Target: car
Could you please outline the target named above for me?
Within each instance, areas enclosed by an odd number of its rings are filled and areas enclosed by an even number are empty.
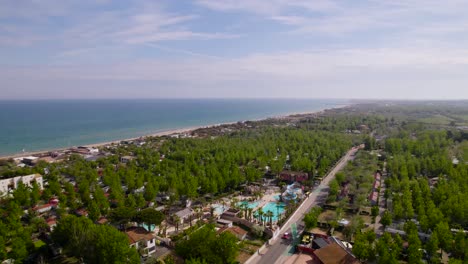
[[[291,238],[291,234],[286,232],[286,234],[285,232],[282,236],[282,239],[290,239]]]

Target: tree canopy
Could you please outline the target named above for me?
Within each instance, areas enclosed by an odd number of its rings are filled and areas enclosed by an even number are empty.
[[[194,263],[214,263],[212,264],[223,263],[227,264],[229,263],[233,263],[237,255],[238,250],[237,239],[234,235],[228,232],[224,232],[218,235],[212,225],[207,225],[192,233],[187,239],[180,242],[176,245],[176,253],[186,259],[198,260]]]

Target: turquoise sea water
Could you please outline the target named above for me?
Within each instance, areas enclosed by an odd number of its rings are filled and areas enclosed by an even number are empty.
[[[175,129],[257,119],[300,112],[316,111],[339,106],[346,104],[346,100],[258,99],[143,99],[139,100],[51,100],[29,101],[0,101],[0,156],[19,153],[23,150],[28,151],[48,150],[117,140],[142,136],[153,133]]]

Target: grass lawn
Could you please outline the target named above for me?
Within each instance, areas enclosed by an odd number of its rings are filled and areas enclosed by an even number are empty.
[[[38,249],[43,246],[47,244],[45,242],[41,240],[38,240],[34,242],[34,245],[36,249]]]
[[[419,121],[425,123],[439,125],[449,125],[451,121],[455,121],[455,120],[446,116],[442,115],[432,115],[434,116],[422,118],[417,121]]]

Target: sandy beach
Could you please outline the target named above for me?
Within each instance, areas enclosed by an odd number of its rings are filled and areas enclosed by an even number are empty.
[[[252,121],[253,122],[261,121],[271,119],[282,119],[299,115],[306,115],[319,114],[324,112],[328,110],[343,108],[350,106],[348,103],[343,105],[339,106],[316,111],[298,112],[287,113],[287,114],[249,120],[241,120],[234,122],[230,122],[190,127],[183,128],[173,129],[152,133],[138,137],[118,139],[118,140],[97,143],[91,144],[81,145],[87,147],[95,147],[95,148],[113,144],[117,144],[123,141],[131,141],[143,138],[152,137],[158,137],[171,135],[178,134],[190,133],[195,130],[200,129],[220,126],[234,124],[240,122]],[[78,146],[68,146],[68,147],[48,149],[18,153],[4,156],[0,156],[0,159],[8,159],[21,157],[38,155],[50,152],[58,151],[62,151]]]

